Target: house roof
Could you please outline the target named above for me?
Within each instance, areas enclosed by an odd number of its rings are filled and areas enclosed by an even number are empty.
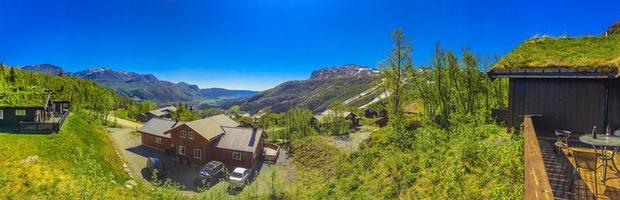
[[[168,120],[157,118],[152,118],[152,119],[146,122],[138,131],[144,133],[166,138],[170,138],[172,137],[168,134],[163,134],[167,131],[171,129],[179,126],[185,123],[186,122]]]
[[[250,152],[255,152],[258,147],[258,143],[264,132],[263,130],[258,128],[238,127],[229,127],[223,126],[222,128],[225,133],[218,140],[216,146],[217,148],[237,151]],[[254,137],[251,136],[254,134]]]
[[[0,106],[3,107],[45,107],[48,102],[50,97],[49,93],[42,92],[22,91],[13,92],[9,91],[0,92]]]
[[[330,109],[328,109],[324,111],[319,115],[326,115],[335,114],[335,111]],[[347,111],[343,111],[339,113],[341,114],[340,115],[343,117],[349,116],[349,115],[354,113]]]
[[[335,111],[330,109],[327,109],[318,115],[314,116],[316,119],[320,121],[327,116],[331,115],[335,115]],[[350,115],[355,115],[355,113],[347,111],[343,111],[339,113],[341,115],[339,116],[345,118],[348,117]]]
[[[172,106],[168,106],[166,107],[165,107],[154,110],[149,111],[149,113],[153,114],[155,116],[161,117],[161,116],[169,114],[170,112],[174,112],[178,109],[176,107]]]
[[[379,112],[377,110],[369,106],[370,107],[368,107],[363,111],[367,112],[365,111],[370,111]]]
[[[72,93],[70,92],[58,92],[60,93],[55,93],[51,96],[52,100],[52,101],[57,102],[71,102],[72,97]]]
[[[572,73],[599,72],[612,73],[616,75],[620,66],[620,36],[606,36],[596,37],[590,36],[584,37],[536,38],[526,40],[501,59],[492,67],[491,72],[496,72],[520,70],[531,70],[538,71],[552,69],[557,73],[566,72]]]
[[[219,115],[184,123],[189,127],[195,131],[206,139],[211,140],[220,135],[224,133],[222,126],[231,127],[235,127],[240,125],[239,124],[225,115],[221,114]]]

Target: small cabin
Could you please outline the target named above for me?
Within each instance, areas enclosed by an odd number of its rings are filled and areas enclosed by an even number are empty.
[[[5,126],[18,127],[21,122],[44,122],[51,117],[49,111],[53,108],[53,103],[50,98],[52,96],[48,93],[40,92],[2,92],[0,95],[0,126]]]
[[[369,118],[382,118],[387,116],[387,111],[384,109],[377,109],[370,107],[366,107],[368,108],[364,109],[364,117]]]
[[[312,122],[315,124],[319,124],[316,122],[323,122],[326,117],[332,115],[338,115],[335,117],[341,117],[345,119],[350,121],[352,127],[356,127],[360,125],[359,122],[359,116],[352,112],[347,111],[337,112],[333,110],[329,109],[324,111],[318,115],[316,115],[312,118]]]
[[[560,129],[569,130],[580,133],[589,133],[595,125],[600,132],[609,126],[613,130],[620,129],[620,81],[618,71],[620,67],[620,36],[603,36],[601,37],[566,38],[536,38],[527,40],[518,46],[496,64],[487,74],[492,78],[507,78],[509,83],[507,117],[507,125],[516,128],[521,126],[525,115],[537,116],[535,122],[537,130],[548,130]]]

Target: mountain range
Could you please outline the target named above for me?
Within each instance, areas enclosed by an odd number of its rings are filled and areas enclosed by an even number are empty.
[[[300,80],[288,81],[268,90],[262,92],[247,99],[240,104],[242,110],[252,113],[255,113],[264,108],[270,108],[272,112],[284,112],[293,107],[305,107],[316,113],[320,112],[328,108],[329,104],[334,101],[345,102],[352,106],[358,107],[370,102],[381,93],[375,92],[366,95],[362,95],[364,98],[354,98],[374,87],[379,79],[378,75],[378,71],[371,68],[358,65],[342,65],[344,66],[329,67],[314,71],[309,79],[305,80]],[[353,98],[355,101],[346,101]]]
[[[368,67],[353,64],[331,67],[326,67],[312,72],[309,79],[288,81],[273,88],[260,92],[248,90],[229,90],[221,88],[200,88],[196,85],[183,82],[176,83],[160,80],[151,74],[142,74],[120,70],[111,69],[103,67],[89,69],[73,73],[65,72],[61,67],[49,64],[23,66],[22,69],[56,75],[66,75],[93,80],[102,85],[109,87],[119,94],[138,100],[152,100],[161,105],[167,105],[180,102],[187,103],[194,105],[227,107],[236,104],[241,106],[241,110],[252,113],[256,113],[264,108],[269,108],[274,112],[284,112],[293,107],[305,107],[316,113],[325,110],[332,101],[342,101],[354,106],[360,106],[372,101],[380,93],[376,92],[365,94],[375,86],[378,79],[378,71]]]
[[[157,79],[153,74],[142,74],[120,70],[116,70],[102,67],[89,69],[73,73],[66,73],[61,67],[49,64],[40,64],[38,65],[31,65],[22,67],[22,69],[56,75],[64,74],[81,78],[94,80],[96,82],[112,89],[121,95],[130,97],[139,100],[151,100],[163,105],[171,104],[180,102],[194,104],[205,104],[215,106],[228,102],[235,102],[251,96],[257,93],[256,91],[246,90],[229,90],[221,88],[208,88],[200,89],[197,85],[189,84],[184,82],[174,83]]]
[[[310,79],[325,79],[337,77],[352,76],[370,76],[379,74],[379,71],[365,66],[353,64],[348,64],[346,65],[323,68],[312,72]]]

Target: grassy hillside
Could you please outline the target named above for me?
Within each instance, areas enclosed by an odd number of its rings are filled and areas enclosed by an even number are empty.
[[[335,171],[339,163],[342,162],[345,157],[345,153],[331,145],[327,139],[323,137],[317,136],[311,136],[294,142],[293,146],[296,148],[292,155],[294,156],[297,164],[302,167],[306,169],[315,169],[331,174]]]
[[[87,109],[103,113],[113,109],[118,98],[113,91],[105,87],[100,86],[93,81],[73,77],[61,76],[53,76],[48,74],[31,72],[26,70],[22,70],[18,68],[12,68],[4,65],[0,65],[0,92],[13,92],[17,91],[30,92],[35,88],[39,92],[45,90],[54,92],[53,98],[64,97],[71,97],[72,105],[72,109]]]
[[[24,199],[71,198],[81,198],[106,197],[111,198],[128,191],[122,186],[129,177],[123,172],[121,160],[117,155],[106,133],[99,126],[96,119],[85,114],[73,112],[59,134],[40,135],[0,133],[0,185],[0,199]],[[27,161],[29,157],[31,161]]]
[[[298,168],[299,179],[290,189],[290,195],[315,199],[485,199],[523,199],[523,176],[522,137],[496,125],[490,124],[482,125],[462,124],[448,130],[438,128],[428,123],[410,134],[416,139],[409,142],[409,148],[403,149],[397,148],[395,143],[391,141],[389,128],[383,128],[373,132],[370,140],[361,146],[360,150],[349,155],[345,155],[329,144],[312,137],[295,142],[295,151],[293,155]]]
[[[273,112],[285,112],[289,109],[295,107],[305,107],[316,113],[325,110],[331,101],[344,101],[370,88],[378,78],[375,76],[352,76],[348,77],[343,77],[324,79],[315,79],[295,81],[289,81],[261,93],[243,102],[241,105],[242,110],[254,113],[259,111],[260,109],[270,107]],[[363,105],[365,102],[355,102]],[[368,102],[373,99],[367,99]]]

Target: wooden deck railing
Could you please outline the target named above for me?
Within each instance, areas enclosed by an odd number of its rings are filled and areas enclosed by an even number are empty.
[[[542,199],[544,200],[549,199],[554,199],[551,187],[544,164],[542,153],[540,148],[531,116],[525,116],[523,124],[524,138],[524,148],[525,170],[525,199]]]
[[[70,110],[67,110],[62,116],[59,121],[58,124],[58,129],[57,131],[59,132],[63,125],[66,119],[69,115],[70,114]]]
[[[65,114],[61,116],[58,122],[20,122],[20,132],[25,133],[46,133],[59,132],[61,128],[69,114],[69,112],[66,112]]]

